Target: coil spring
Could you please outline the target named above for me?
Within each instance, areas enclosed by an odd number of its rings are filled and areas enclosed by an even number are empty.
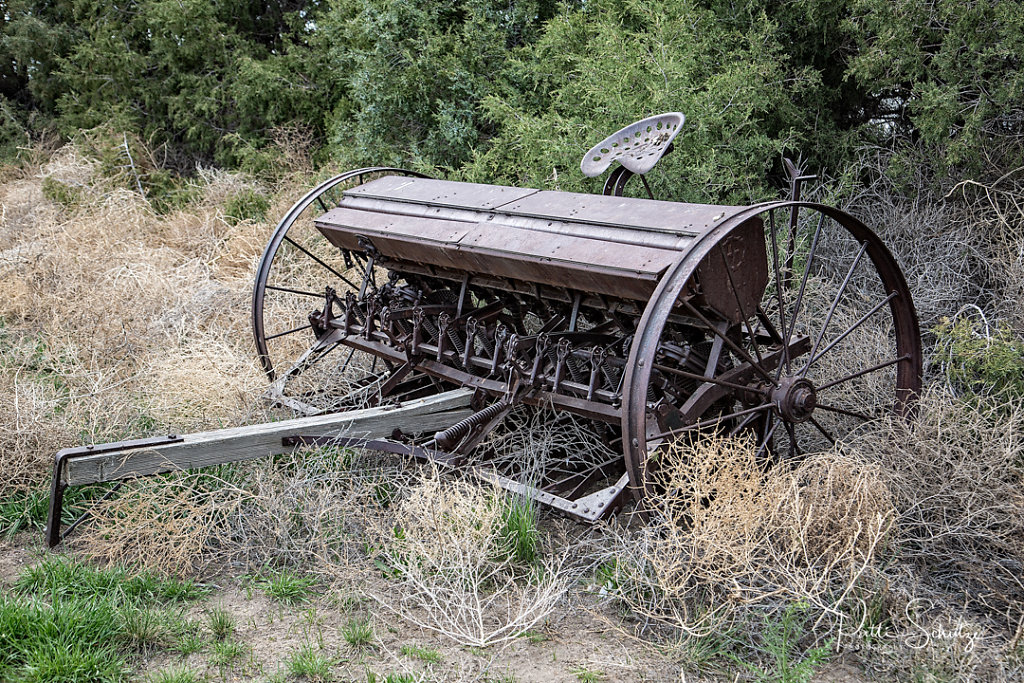
[[[438,296],[442,301],[443,303],[452,304],[456,304],[459,299],[459,295],[453,291],[449,289],[443,289],[436,292]]]
[[[607,384],[607,389],[612,392],[615,392],[619,385],[619,382],[622,376],[622,370],[616,366],[610,366],[606,363],[601,366],[602,374]]]
[[[571,352],[566,359],[566,363],[573,381],[577,383],[585,383],[585,371],[580,360]]]
[[[457,351],[458,353],[458,359],[461,364],[462,356],[465,350],[465,343],[458,335],[454,327],[449,327],[447,331],[447,336]]]
[[[477,337],[477,341],[479,342],[485,356],[492,357],[494,352],[494,344],[492,339],[488,338],[485,329]]]
[[[434,434],[434,442],[441,449],[448,449],[468,434],[472,428],[481,424],[497,416],[509,407],[508,401],[501,400],[495,403],[441,431]]]
[[[423,328],[426,330],[431,340],[437,338],[438,334],[438,327],[436,326],[431,318],[424,316],[422,323]]]

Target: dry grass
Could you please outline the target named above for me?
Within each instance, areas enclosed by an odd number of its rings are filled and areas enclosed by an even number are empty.
[[[899,559],[920,572],[925,597],[943,601],[953,596],[1012,634],[1024,620],[1024,411],[1021,407],[981,402],[971,406],[941,391],[933,391],[923,399],[915,422],[908,424],[887,420],[849,446],[853,451],[880,464],[898,511],[897,544]]]
[[[809,456],[792,467],[765,468],[746,442],[713,439],[674,444],[658,470],[664,492],[648,525],[614,533],[605,558],[605,591],[623,604],[646,636],[682,643],[687,653],[713,640],[763,661],[775,653],[763,632],[763,624],[780,623],[798,610],[806,630],[795,634],[794,653],[814,644],[853,645],[877,674],[898,679],[947,680],[1005,680],[1024,673],[1018,652],[1024,632],[1024,428],[1021,406],[964,403],[936,390],[921,398],[916,421],[880,420],[837,449]]]
[[[1024,168],[1018,168],[988,184],[966,181],[959,183],[945,197],[959,200],[958,226],[972,226],[982,238],[980,244],[995,285],[989,293],[991,299],[990,306],[1000,318],[1011,324],[1018,333],[1024,334],[1024,198]]]
[[[221,218],[220,199],[252,181],[221,172],[201,172],[194,182],[206,199],[168,216],[157,216],[144,198],[98,172],[100,163],[83,155],[76,145],[67,145],[27,176],[0,186],[0,237],[5,249],[0,254],[0,320],[5,338],[0,383],[18,399],[11,405],[5,403],[0,442],[17,444],[3,450],[0,461],[16,489],[39,485],[48,473],[49,459],[57,449],[86,439],[101,440],[171,428],[181,430],[237,422],[244,418],[264,384],[253,362],[247,313],[252,265],[270,227],[243,221],[231,226]],[[41,188],[48,179],[74,190],[74,201],[65,205],[45,197]]]
[[[204,473],[176,475],[166,479],[145,479],[131,485],[126,492],[104,503],[98,513],[96,523],[85,526],[76,544],[86,556],[114,565],[140,566],[159,574],[178,576],[201,575],[237,555],[237,545],[230,542],[232,524],[252,500],[253,495],[236,484],[223,478]]]
[[[399,463],[369,454],[325,447],[254,462],[205,469],[202,473],[181,473],[131,484],[128,492],[104,503],[95,520],[83,530],[75,544],[86,554],[104,561],[130,561],[157,572],[181,575],[205,575],[222,570],[228,562],[256,568],[268,565],[349,567],[354,558],[365,558],[362,539],[368,526],[377,524],[387,493],[404,477]]]
[[[677,443],[667,452],[659,474],[659,486],[665,490],[653,512],[651,524],[621,536],[610,559],[616,563],[619,592],[633,612],[648,622],[664,624],[695,638],[729,630],[755,613],[781,611],[794,602],[805,604],[819,616],[816,633],[821,639],[833,631],[856,628],[844,608],[877,569],[879,553],[889,542],[895,517],[892,498],[879,467],[851,457],[835,454],[814,455],[792,470],[782,467],[766,469],[750,443],[710,438],[691,444]]]
[[[1024,334],[1024,213],[1024,168],[1018,168],[987,184],[968,180],[951,187],[941,199],[926,192],[909,194],[885,173],[886,154],[864,152],[859,168],[850,176],[871,178],[844,200],[844,208],[860,218],[878,234],[895,255],[906,276],[925,331],[970,303],[1015,326],[1017,333]],[[920,176],[911,182],[918,188],[928,188],[930,182]]]
[[[382,606],[416,625],[444,635],[463,645],[484,647],[513,640],[545,619],[556,607],[579,576],[579,568],[569,565],[570,548],[563,547],[544,555],[538,564],[521,565],[506,546],[505,525],[507,511],[502,490],[487,490],[474,483],[445,476],[433,471],[423,477],[376,530],[377,559],[393,573],[398,585],[398,596],[391,593],[373,595]]]

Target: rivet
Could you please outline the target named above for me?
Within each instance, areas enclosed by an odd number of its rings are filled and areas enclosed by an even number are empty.
[[[641,358],[638,362],[638,366],[643,367],[645,363],[645,360]]]
[[[639,442],[637,438],[633,438],[631,442],[634,448],[635,447],[639,447]]]

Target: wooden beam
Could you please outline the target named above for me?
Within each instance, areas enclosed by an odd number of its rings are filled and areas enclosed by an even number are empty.
[[[117,451],[71,459],[67,463],[62,477],[64,485],[78,485],[117,480],[259,458],[286,452],[293,449],[282,445],[282,438],[301,435],[325,436],[342,435],[353,437],[377,438],[390,436],[396,428],[408,433],[418,433],[445,428],[471,415],[473,411],[469,408],[473,390],[463,388],[420,399],[408,401],[398,406],[388,406],[253,425],[184,435],[182,441],[133,450]]]

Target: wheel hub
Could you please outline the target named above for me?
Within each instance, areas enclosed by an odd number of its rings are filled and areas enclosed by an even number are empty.
[[[772,400],[778,415],[789,422],[800,423],[810,419],[817,404],[815,388],[810,380],[800,377],[786,377],[781,379],[778,386],[772,393]]]

